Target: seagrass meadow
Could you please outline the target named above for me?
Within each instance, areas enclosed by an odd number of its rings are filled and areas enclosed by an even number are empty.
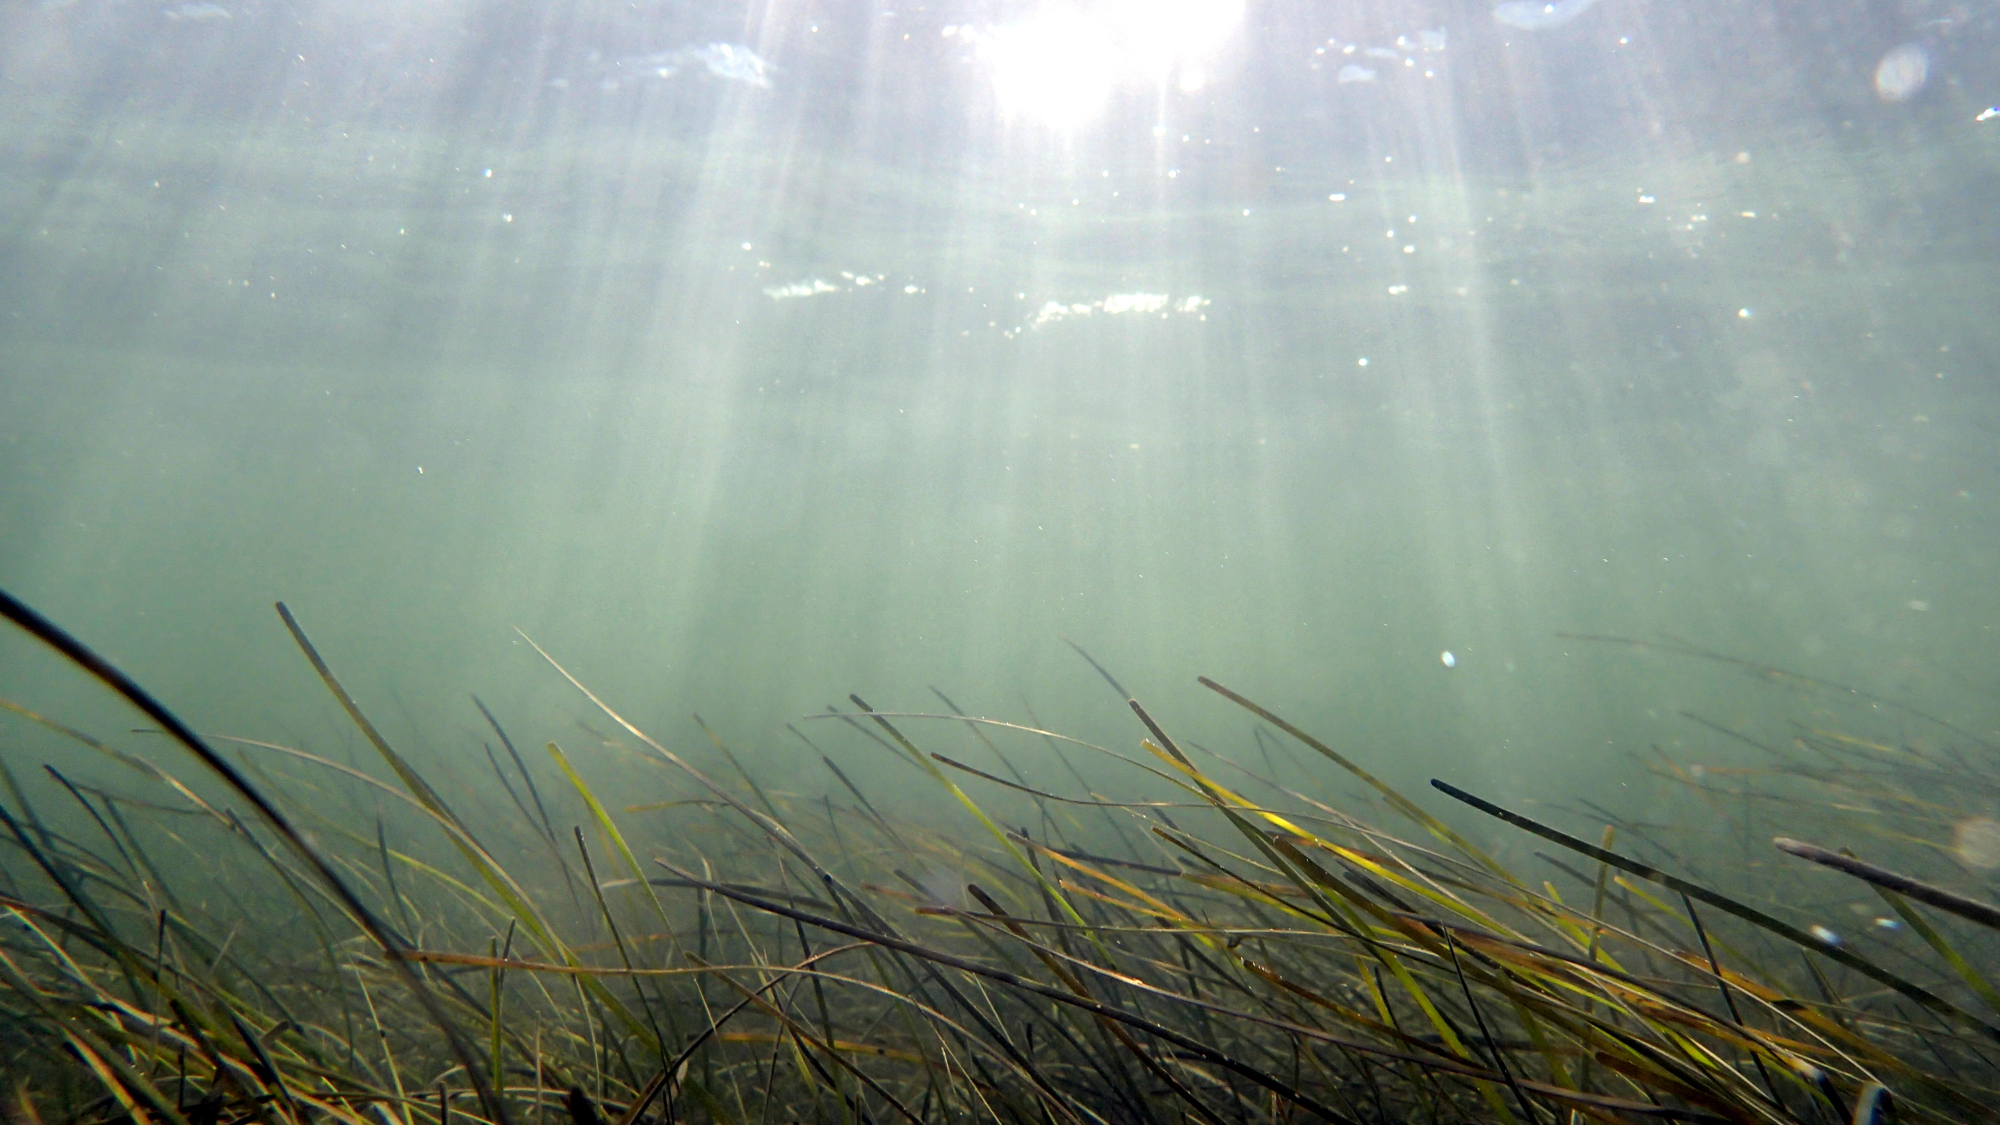
[[[2000,1125],[2000,0],[0,0],[0,1125]]]
[[[781,790],[747,770],[721,737],[671,746],[635,726],[536,646],[600,742],[645,755],[647,785],[594,791],[559,742],[523,747],[483,701],[480,752],[516,815],[474,824],[388,743],[282,603],[282,625],[376,756],[372,772],[300,747],[202,735],[84,644],[9,595],[4,615],[144,714],[136,730],[92,734],[9,699],[1,739],[36,730],[122,765],[117,784],[87,785],[8,749],[0,871],[0,1059],[8,1118],[23,1125],[131,1125],[765,1122],[1777,1122],[1985,1121],[2000,1116],[2000,997],[1987,977],[2000,910],[1982,899],[1996,823],[1961,812],[1993,788],[1994,746],[1893,700],[1676,642],[1588,638],[1604,660],[1708,661],[1770,692],[1780,734],[1685,716],[1706,738],[1755,744],[1756,765],[1708,770],[1655,745],[1646,761],[1670,795],[1650,816],[1625,820],[1589,803],[1561,815],[1598,826],[1588,840],[1438,779],[1429,793],[1400,794],[1369,771],[1365,746],[1336,747],[1213,679],[1189,686],[1214,704],[1206,732],[1169,732],[1081,647],[1074,654],[1130,721],[1125,743],[1093,746],[1017,717],[969,716],[938,690],[935,711],[882,713],[857,696],[790,724],[798,763]],[[876,800],[839,763],[881,754],[924,776],[935,816]],[[1015,768],[1087,756],[1114,760],[1142,800]],[[1826,927],[1828,900],[1866,900],[1873,921]],[[26,798],[28,771],[58,783],[63,809]]]

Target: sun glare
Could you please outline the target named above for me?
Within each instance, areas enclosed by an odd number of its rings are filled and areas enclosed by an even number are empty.
[[[1115,78],[1110,62],[1117,49],[1103,22],[1082,13],[1058,9],[1041,11],[1022,23],[997,29],[984,41],[994,69],[994,89],[1004,112],[1011,116],[1029,116],[1057,126],[1077,125],[1095,116],[1103,107]]]
[[[1003,113],[1062,128],[1078,126],[1098,116],[1116,87],[1139,82],[1162,84],[1173,80],[1184,94],[1198,91],[1208,82],[1206,60],[1226,41],[1243,15],[1243,0],[1104,0],[1089,6],[1046,6],[1019,23],[997,28],[982,38],[984,54],[992,68],[995,92]]]

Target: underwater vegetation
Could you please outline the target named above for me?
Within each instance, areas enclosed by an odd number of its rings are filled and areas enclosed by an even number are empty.
[[[1224,685],[1199,681],[1243,723],[1229,746],[1178,740],[1098,666],[1135,724],[1129,751],[959,711],[883,714],[856,698],[792,729],[826,769],[827,795],[809,799],[760,785],[718,736],[698,755],[654,740],[548,659],[626,743],[657,758],[662,783],[646,804],[612,807],[556,744],[525,754],[483,702],[487,758],[519,818],[471,824],[383,737],[282,604],[281,620],[393,781],[303,749],[204,737],[57,625],[1,592],[0,613],[125,698],[191,757],[140,756],[8,700],[8,716],[130,767],[133,785],[89,786],[43,764],[75,809],[38,809],[27,796],[20,752],[0,755],[0,1107],[14,1122],[104,1125],[368,1125],[1016,1121],[1053,1125],[1305,1122],[1979,1122],[1999,1117],[2000,996],[1985,975],[2000,912],[1981,898],[1977,872],[2000,862],[1968,812],[1994,792],[1995,747],[1886,699],[1674,643],[1607,641],[1660,659],[1721,660],[1828,708],[1854,702],[1852,730],[1796,724],[1783,742],[1690,715],[1719,741],[1753,745],[1761,766],[1700,769],[1658,752],[1648,765],[1697,803],[1764,833],[1738,857],[1592,808],[1602,833],[1588,841],[1441,780],[1432,784],[1457,819],[1526,841],[1556,883],[1523,873],[1317,737]],[[835,737],[916,768],[973,834],[893,817],[835,762]],[[1041,762],[1083,752],[1120,757],[1152,800],[1123,800],[1014,769],[1024,746]],[[1815,920],[1826,896],[1879,901],[1879,936],[1843,935]],[[1748,875],[1699,877],[1733,865],[1773,870],[1797,895],[1769,896]],[[1311,768],[1329,784],[1317,793],[1281,782],[1273,754]],[[1928,725],[1936,739],[1895,740],[1862,725],[1889,712],[1896,726]],[[948,734],[985,754],[992,770],[931,749]],[[1027,825],[995,818],[1001,805],[1033,813]],[[1331,797],[1333,783],[1360,786],[1364,800]]]

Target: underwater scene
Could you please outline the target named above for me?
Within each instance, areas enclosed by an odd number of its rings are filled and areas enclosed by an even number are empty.
[[[883,1125],[910,1122],[1154,1125],[1990,1122],[2000,1109],[2000,0],[431,0],[0,0],[0,1113],[6,1125]]]

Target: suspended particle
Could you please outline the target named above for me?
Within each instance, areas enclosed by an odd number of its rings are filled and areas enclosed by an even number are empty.
[[[1906,43],[1891,49],[1879,60],[1874,77],[1874,87],[1879,99],[1886,103],[1895,104],[1909,100],[1923,89],[1928,79],[1929,57],[1923,46],[1913,43]]]
[[[2000,868],[2000,822],[1988,817],[1969,817],[1956,822],[1953,832],[1953,850],[1960,860],[1968,866],[1978,869]]]

